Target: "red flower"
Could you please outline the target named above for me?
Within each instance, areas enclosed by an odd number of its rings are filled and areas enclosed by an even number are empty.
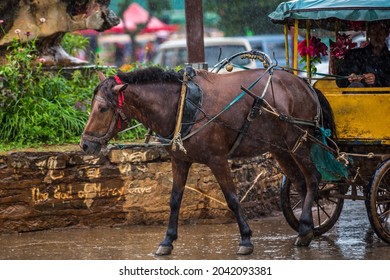
[[[339,59],[343,59],[347,51],[357,46],[357,43],[353,42],[350,36],[351,35],[343,34],[337,34],[337,37],[336,42],[330,41],[330,55],[335,57]]]
[[[298,52],[300,56],[304,58],[308,53],[311,58],[319,58],[322,56],[326,56],[327,54],[327,46],[319,39],[313,36],[311,36],[309,40],[309,46],[307,47],[306,39],[302,41],[298,44]]]
[[[298,45],[298,52],[301,57],[306,56],[307,53],[306,40],[301,41]]]

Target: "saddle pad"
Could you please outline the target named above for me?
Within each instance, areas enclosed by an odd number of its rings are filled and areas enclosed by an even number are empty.
[[[183,112],[181,128],[181,137],[185,137],[191,130],[196,120],[198,114],[202,105],[202,92],[198,85],[190,80],[186,82],[187,89],[186,92],[186,98]],[[163,143],[169,143],[174,137],[173,133],[166,138],[159,135],[156,135],[159,141]]]
[[[198,85],[192,81],[187,81],[187,86],[186,99],[183,114],[181,130],[181,136],[183,137],[187,135],[190,131],[196,120],[197,116],[199,112],[199,108],[201,108],[202,98],[202,93]]]

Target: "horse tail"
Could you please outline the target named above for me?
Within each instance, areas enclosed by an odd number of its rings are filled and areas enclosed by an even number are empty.
[[[333,112],[330,105],[328,101],[322,92],[316,89],[315,88],[322,111],[322,124],[323,128],[331,130],[330,136],[322,134],[320,139],[327,145],[331,148],[333,148],[333,152],[325,149],[315,144],[312,146],[311,155],[311,160],[315,165],[317,169],[321,174],[322,180],[327,181],[337,181],[341,179],[345,179],[349,177],[349,173],[350,165],[346,166],[343,162],[341,162],[336,159],[337,153],[336,149],[338,145],[333,141],[327,141],[324,137],[336,138],[336,129],[334,119]]]
[[[336,132],[336,127],[335,125],[333,112],[331,107],[328,101],[323,93],[319,90],[314,88],[314,89],[317,94],[319,102],[321,107],[322,113],[322,124],[325,129],[329,129],[331,132],[331,136],[329,137],[333,138],[337,137]]]

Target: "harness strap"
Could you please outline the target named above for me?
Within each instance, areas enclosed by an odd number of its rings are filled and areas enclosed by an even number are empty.
[[[282,121],[288,122],[294,124],[298,124],[310,126],[318,127],[318,121],[316,120],[312,121],[303,119],[297,118],[283,114],[280,113],[278,116],[278,118]]]
[[[116,119],[120,120],[119,119],[118,116],[115,114],[113,118],[113,121],[111,122],[106,134],[104,136],[100,137],[98,137],[90,135],[83,133],[82,138],[92,142],[96,142],[101,144],[103,145],[107,143],[111,138],[111,134],[112,132],[115,128]]]
[[[115,81],[119,84],[123,84],[123,83],[119,77],[120,76],[115,75],[117,76],[114,76]]]
[[[127,123],[127,119],[124,113],[123,113],[122,109],[124,102],[124,95],[123,91],[119,91],[118,94],[118,107],[117,111],[121,118],[118,118],[117,125],[118,129],[121,129],[122,127],[122,120]],[[114,76],[115,80],[118,83],[116,84],[122,85],[123,83],[119,77],[118,75]]]
[[[187,83],[189,76],[188,78],[187,68],[186,68],[183,75],[182,87],[181,88],[181,93],[178,106],[177,117],[174,133],[174,135],[172,141],[172,151],[176,151],[177,148],[185,154],[187,153],[186,149],[184,148],[181,136],[181,130],[184,107],[186,99],[186,94],[187,88],[186,81]]]
[[[297,140],[297,141],[294,146],[291,152],[294,153],[295,153],[302,144],[308,140],[308,131],[305,131],[303,135],[300,136]]]
[[[124,96],[123,91],[120,91],[118,94],[118,107],[121,109],[123,105],[124,101]],[[123,84],[123,83],[119,77],[118,76],[114,76],[115,80],[119,85]]]
[[[244,136],[247,132],[249,128],[251,122],[256,118],[259,113],[261,114],[260,107],[263,103],[263,99],[258,97],[256,97],[248,114],[246,119],[245,120],[235,141],[228,154],[228,157],[232,157],[231,156],[238,147],[240,144]]]
[[[249,128],[251,122],[256,118],[259,113],[262,106],[265,100],[264,99],[266,91],[267,91],[271,81],[273,73],[272,68],[268,68],[270,69],[269,74],[269,76],[265,87],[264,88],[261,96],[257,96],[249,90],[256,84],[252,84],[248,89],[242,86],[241,87],[242,90],[253,98],[254,98],[254,101],[250,110],[240,130],[240,131],[228,153],[228,157],[230,157],[239,146],[244,136],[247,132]]]

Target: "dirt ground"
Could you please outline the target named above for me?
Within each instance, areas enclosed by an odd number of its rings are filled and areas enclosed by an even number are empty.
[[[63,144],[61,145],[43,145],[38,147],[18,148],[4,150],[0,150],[0,155],[5,155],[9,153],[18,152],[60,152],[75,151],[79,151],[80,147],[76,144]]]

